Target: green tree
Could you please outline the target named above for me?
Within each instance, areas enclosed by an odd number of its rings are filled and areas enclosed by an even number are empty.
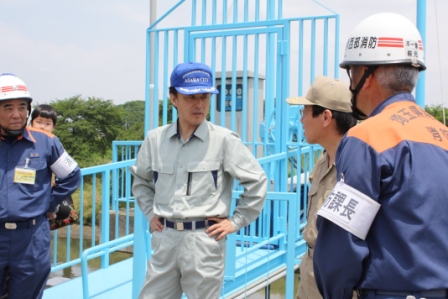
[[[173,110],[176,109],[172,104],[171,100],[168,97],[167,102],[167,124],[169,124],[173,122],[172,120]],[[162,126],[163,124],[163,102],[161,99],[159,102],[159,126]]]
[[[118,136],[118,140],[143,140],[144,136],[144,121],[145,101],[139,100],[131,101],[117,106],[122,110],[123,120],[124,121],[122,130]]]
[[[79,95],[63,100],[56,100],[49,103],[57,110],[58,117],[58,121],[55,133],[59,138],[69,154],[75,158],[81,167],[91,166],[98,162],[98,158],[105,158],[107,153],[110,161],[110,153],[113,139],[115,141],[123,127],[123,110],[114,105],[111,100],[105,100],[97,98],[90,98],[84,99]]]
[[[432,115],[433,116],[438,120],[443,123],[445,120],[445,122],[448,121],[448,111],[447,109],[443,109],[443,106],[441,105],[432,105],[430,106],[425,106],[425,111]],[[445,119],[444,121],[443,116],[445,113]]]

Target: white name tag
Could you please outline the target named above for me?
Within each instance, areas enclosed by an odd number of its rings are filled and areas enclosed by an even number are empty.
[[[359,191],[353,188],[341,181],[339,181],[335,186],[319,210],[317,214],[327,219],[356,236],[364,240],[380,207],[380,204]]]
[[[76,161],[64,151],[64,152],[54,164],[50,166],[51,169],[57,178],[63,178],[70,174],[76,167],[78,165]]]

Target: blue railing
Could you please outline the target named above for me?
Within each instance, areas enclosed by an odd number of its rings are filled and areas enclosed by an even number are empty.
[[[109,164],[91,167],[81,169],[81,180],[79,189],[73,196],[79,216],[79,235],[75,235],[70,226],[64,228],[66,240],[65,241],[66,252],[62,253],[59,249],[61,247],[59,243],[60,231],[58,230],[53,231],[52,246],[52,272],[58,271],[81,263],[81,255],[84,249],[105,243],[112,239],[117,238],[118,229],[117,226],[112,231],[110,225],[110,217],[111,203],[119,201],[127,201],[126,207],[133,206],[133,198],[130,196],[124,198],[120,188],[115,188],[115,186],[122,186],[128,191],[123,194],[130,194],[131,186],[131,179],[129,167],[135,164],[135,160],[129,160]],[[109,266],[109,257],[104,255],[101,259],[101,268]],[[73,253],[71,243],[75,239],[79,239],[79,245],[78,249]],[[129,208],[126,209],[126,227],[129,228]],[[119,176],[113,174],[118,172],[125,175]],[[83,235],[87,228],[89,236]],[[129,235],[128,228],[124,235]],[[98,215],[103,216],[98,220]]]
[[[112,144],[112,162],[116,162],[134,159],[137,158],[138,151],[142,142],[143,141],[113,141]]]
[[[133,245],[134,236],[132,234],[110,241],[101,244],[90,248],[85,250],[82,254],[81,259],[82,280],[83,290],[83,298],[90,299],[89,290],[89,283],[88,272],[89,274],[88,265],[88,260],[98,257],[105,257],[116,251]]]
[[[170,72],[178,62],[195,60],[208,64],[216,75],[215,85],[220,85],[220,94],[211,98],[210,121],[236,131],[259,160],[269,179],[269,192],[267,202],[258,220],[228,238],[225,277],[223,296],[238,289],[248,288],[248,284],[265,276],[267,281],[281,266],[286,267],[287,277],[286,298],[292,298],[293,281],[292,270],[297,264],[296,257],[303,253],[303,242],[299,231],[307,223],[303,212],[307,207],[306,196],[308,188],[308,177],[318,153],[322,150],[319,146],[310,146],[303,142],[303,134],[297,107],[291,108],[285,102],[285,98],[292,95],[304,95],[316,75],[338,76],[339,46],[339,16],[332,11],[327,15],[283,18],[283,0],[241,0],[237,1],[217,0],[180,0],[148,28],[146,50],[147,60],[145,90],[145,131],[177,120],[177,110],[168,110],[168,89]],[[53,240],[53,271],[79,264],[94,257],[101,258],[101,268],[107,268],[110,260],[109,246],[126,243],[130,235],[134,233],[132,298],[136,298],[144,279],[147,259],[151,252],[147,220],[136,206],[131,190],[132,177],[128,168],[134,164],[141,140],[113,143],[113,164],[84,168],[81,187],[75,196],[80,197],[80,244],[78,253],[66,252],[58,256],[57,231]],[[266,259],[248,263],[248,257],[257,251],[269,252]],[[88,223],[99,224],[99,232],[92,225],[90,238],[85,241],[81,231]],[[235,205],[241,191],[235,183],[233,201]],[[171,25],[173,17],[179,26],[175,28],[164,28],[164,25]],[[66,242],[70,242],[72,232],[68,226]],[[91,247],[84,258],[80,255],[86,247]],[[184,18],[186,11],[191,11],[191,20]],[[237,95],[237,87],[242,87],[242,92]],[[236,110],[238,101],[242,110]],[[120,232],[122,221],[125,229]],[[159,120],[159,104],[162,108]],[[134,226],[131,220],[134,211]],[[109,216],[111,210],[115,217]],[[83,292],[88,295],[88,288]]]
[[[339,76],[339,15],[314,0],[317,5],[329,11],[329,15],[284,18],[283,0],[180,0],[147,29],[146,54],[147,58],[145,92],[145,131],[173,121],[177,118],[177,110],[168,110],[168,86],[170,71],[180,62],[194,60],[209,64],[217,77],[215,83],[220,83],[220,95],[212,97],[210,121],[237,131],[246,145],[259,160],[269,179],[269,190],[265,206],[259,218],[247,227],[228,237],[224,287],[222,297],[239,292],[243,294],[261,279],[265,284],[286,272],[285,298],[293,298],[293,270],[305,248],[300,232],[306,223],[308,178],[322,147],[307,145],[303,139],[303,130],[298,112],[299,107],[289,107],[284,101],[287,96],[304,95],[316,75]],[[71,252],[70,245],[73,233],[71,227],[67,227],[66,251],[61,250],[58,241],[58,231],[54,232],[53,243],[52,272],[82,264],[83,297],[89,298],[88,261],[94,258],[101,258],[101,268],[105,269],[109,266],[110,256],[116,250],[133,245],[132,298],[136,298],[144,279],[147,259],[151,253],[147,220],[135,204],[131,189],[132,178],[128,168],[134,164],[141,141],[113,142],[113,163],[82,169],[81,187],[74,197],[79,197],[80,229],[78,252]],[[232,197],[234,206],[241,192],[236,183]],[[83,227],[88,227],[91,236],[86,240],[83,234]],[[238,96],[236,87],[243,87],[243,92]],[[254,258],[261,251],[269,254]],[[165,28],[174,23],[179,25],[175,28]],[[130,219],[134,207],[134,224]],[[162,108],[159,120],[159,100]],[[121,222],[126,226],[120,233]],[[114,218],[109,216],[110,210],[115,214]],[[184,18],[186,10],[191,17]],[[116,225],[109,225],[112,219]],[[301,11],[297,5],[297,15]]]
[[[131,174],[129,170],[130,169],[118,168],[113,170],[112,175],[112,179],[114,183],[112,186],[112,191],[114,195],[112,198],[112,209],[114,212],[115,222],[115,226],[114,230],[115,234],[114,238],[124,235],[128,235],[131,231],[129,214],[132,208],[134,207],[135,199],[132,194],[131,189],[127,184],[131,182]],[[116,162],[136,159],[140,145],[141,145],[142,141],[112,141],[112,161]],[[119,225],[120,221],[120,217],[125,217],[125,223],[124,230],[120,235],[120,229]]]
[[[258,159],[266,173],[270,184],[266,203],[258,219],[238,232],[227,237],[227,249],[225,269],[225,280],[222,294],[223,298],[239,289],[244,288],[254,280],[267,278],[270,272],[281,266],[286,266],[287,285],[285,291],[286,295],[291,293],[294,285],[293,276],[293,269],[298,262],[296,257],[304,252],[304,245],[300,231],[306,223],[305,211],[307,206],[306,197],[308,186],[307,177],[314,165],[315,158],[321,151],[320,147],[312,147],[307,145],[297,147],[286,153],[281,153]],[[146,259],[150,256],[151,248],[147,241],[148,231],[148,224],[145,216],[141,215],[136,219],[134,232],[135,238],[135,243],[143,244],[147,246],[134,248],[134,279],[137,285],[132,298],[136,298],[145,274]],[[242,191],[236,182],[234,191],[232,195],[232,212]],[[286,192],[278,191],[287,189],[288,176],[292,178],[297,175],[301,178],[294,184],[294,180],[289,179],[289,186],[298,192]],[[268,252],[266,256],[253,254],[261,250]],[[299,174],[294,169],[298,166],[302,170]],[[142,213],[136,210],[135,216]],[[296,164],[290,162],[295,158]],[[281,169],[286,170],[280,174]]]
[[[300,229],[307,223],[303,212],[306,208],[305,194],[308,187],[306,176],[313,167],[313,158],[321,148],[304,145],[304,146],[292,148],[289,152],[282,153],[259,159],[260,164],[266,172],[270,183],[269,192],[265,206],[259,218],[248,226],[236,233],[228,236],[223,297],[239,289],[245,290],[251,281],[265,277],[274,269],[281,265],[286,266],[287,280],[290,284],[297,255],[301,255],[303,247]],[[110,226],[111,217],[109,217],[112,202],[119,199],[121,203],[128,201],[133,207],[134,199],[131,195],[126,199],[113,185],[121,185],[122,179],[126,188],[131,189],[131,179],[129,175],[114,176],[114,172],[129,173],[129,167],[135,164],[135,159],[81,169],[82,178],[79,190],[73,197],[79,197],[80,204],[77,208],[80,215],[79,251],[71,253],[70,244],[72,238],[70,226],[67,227],[66,252],[61,252],[58,241],[58,231],[54,231],[53,246],[53,263],[52,272],[75,266],[81,267],[84,298],[88,298],[89,287],[87,262],[94,258],[100,258],[100,268],[105,269],[109,267],[111,254],[117,250],[133,245],[134,264],[141,265],[134,269],[133,277],[135,293],[139,291],[144,278],[146,261],[151,253],[147,220],[138,208],[134,212],[136,234],[128,233],[117,237],[117,233],[112,233],[114,228]],[[125,220],[127,226],[133,227],[129,210],[125,210],[126,217],[118,219],[121,226]],[[232,210],[242,191],[235,181]],[[86,239],[83,233],[83,227],[88,227],[91,237]],[[268,255],[254,257],[256,251],[266,251]],[[91,228],[86,222],[90,219],[92,224],[99,223],[99,231],[94,224]],[[280,175],[285,178],[279,180],[278,169],[286,170]],[[282,192],[278,190],[287,188],[294,192]],[[92,216],[86,218],[87,210],[91,210]],[[278,185],[288,181],[288,187]],[[302,178],[297,180],[292,179],[297,175]],[[102,214],[101,220],[97,218],[96,214]],[[133,147],[134,144],[120,145],[116,145]],[[138,254],[142,248],[144,252],[142,256]],[[290,292],[288,284],[285,293]],[[295,170],[299,165],[300,173]]]

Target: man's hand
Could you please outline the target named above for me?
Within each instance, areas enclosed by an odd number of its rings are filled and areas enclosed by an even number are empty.
[[[48,212],[47,213],[47,219],[50,220],[56,219],[56,213]]]
[[[161,221],[162,217],[156,216],[155,216],[151,219],[150,223],[150,227],[152,231],[155,231],[162,232],[162,231],[164,227],[163,223]]]
[[[209,227],[206,231],[207,235],[211,237],[215,236],[215,239],[218,241],[222,239],[227,235],[232,233],[236,231],[228,218],[226,218],[208,217],[207,220],[211,220],[216,222],[217,223]]]

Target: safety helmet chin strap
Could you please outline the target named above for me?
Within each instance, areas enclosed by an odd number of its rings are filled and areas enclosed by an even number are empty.
[[[23,134],[24,130],[26,126],[26,125],[21,128],[22,129],[16,130],[10,130],[3,128],[2,129],[4,133],[6,133],[7,136],[16,137],[17,137]]]
[[[0,126],[0,132],[2,132],[6,135],[4,136],[13,137],[17,137],[23,134],[23,132],[26,126],[26,123],[21,129],[17,130],[8,130]],[[3,143],[1,139],[0,140],[0,148],[3,144]]]
[[[17,137],[23,134],[24,131],[28,121],[28,117],[27,119],[24,126],[20,129],[16,130],[9,130],[5,128],[0,126],[0,131],[4,131],[2,132],[7,136],[13,137]]]
[[[350,85],[349,90],[351,91],[352,95],[351,101],[352,107],[352,114],[355,119],[360,120],[365,120],[368,116],[360,110],[356,105],[356,99],[357,95],[364,84],[367,78],[380,66],[376,65],[373,65],[375,66],[369,66],[358,83],[355,89],[352,89],[351,84]],[[350,77],[349,68],[347,68],[347,73],[350,79],[351,80],[353,79]]]

